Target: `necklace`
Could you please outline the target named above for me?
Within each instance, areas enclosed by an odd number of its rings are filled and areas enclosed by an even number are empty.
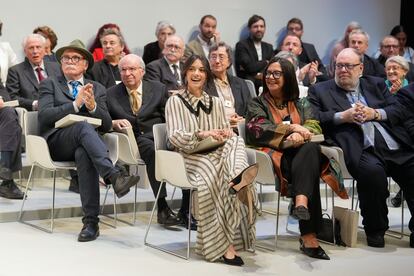
[[[286,108],[287,107],[287,103],[284,102],[280,104],[276,104],[275,102],[275,105],[277,109],[282,110]]]

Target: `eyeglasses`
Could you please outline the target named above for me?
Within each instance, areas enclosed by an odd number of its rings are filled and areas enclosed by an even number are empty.
[[[227,57],[224,55],[211,55],[210,58],[210,60],[214,61],[218,59],[220,61],[224,61]]]
[[[121,68],[120,72],[123,74],[126,74],[127,72],[128,71],[132,73],[134,73],[141,67],[129,67],[125,68]]]
[[[399,48],[399,45],[383,45],[382,47],[386,49],[389,49],[394,48],[395,49]]]
[[[339,63],[335,64],[335,68],[338,70],[342,70],[340,69],[344,68],[348,71],[352,70],[357,66],[361,64],[362,63],[354,64],[346,64]]]
[[[270,76],[273,76],[274,79],[280,79],[283,75],[283,71],[267,71],[265,74],[265,78],[270,78]]]
[[[62,56],[61,58],[61,62],[65,63],[69,63],[69,61],[73,63],[74,64],[78,64],[79,62],[80,61],[84,59],[83,57],[79,56],[71,56],[73,57],[66,56]]]

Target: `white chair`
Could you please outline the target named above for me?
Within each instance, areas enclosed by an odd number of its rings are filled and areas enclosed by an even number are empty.
[[[257,96],[254,83],[250,80],[246,79],[243,81],[245,81],[249,90],[251,97],[252,98],[258,97]]]
[[[156,204],[159,197],[162,186],[168,183],[173,186],[178,188],[191,190],[190,191],[189,210],[192,210],[193,201],[192,192],[196,191],[196,187],[191,184],[188,178],[185,167],[184,158],[180,153],[168,150],[166,144],[167,140],[166,129],[166,124],[157,124],[153,126],[155,150],[155,159],[156,157],[155,171],[156,179],[161,182],[147,227],[144,239],[144,243],[145,245],[162,251],[175,256],[188,260],[190,256],[191,220],[191,215],[188,221],[188,234],[186,255],[181,255],[173,251],[157,245],[152,244],[147,241],[148,236],[157,205]]]
[[[137,170],[136,174],[140,175],[140,179],[139,184],[135,185],[133,209],[133,214],[132,223],[121,219],[117,218],[116,197],[114,193],[114,216],[104,215],[108,217],[114,219],[114,223],[113,227],[116,227],[116,221],[118,220],[129,225],[135,225],[136,221],[137,190],[138,186],[139,188],[148,189],[149,187],[149,181],[146,172],[146,166],[145,162],[141,159],[135,137],[132,132],[127,135],[127,134],[116,132],[112,132],[111,135],[116,135],[118,139],[119,151],[118,161],[124,164],[131,166],[135,166]],[[104,214],[104,209],[107,196],[109,190],[111,186],[109,185],[105,194],[104,200],[102,204],[101,213]]]

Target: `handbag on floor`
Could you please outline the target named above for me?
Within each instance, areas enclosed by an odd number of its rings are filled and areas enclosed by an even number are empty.
[[[339,221],[338,221],[335,216],[335,234],[334,232],[332,219],[328,214],[324,213],[322,219],[322,223],[318,233],[317,234],[317,239],[331,243],[334,243],[341,246],[345,246],[345,243],[342,241],[340,233],[341,231],[341,227]]]

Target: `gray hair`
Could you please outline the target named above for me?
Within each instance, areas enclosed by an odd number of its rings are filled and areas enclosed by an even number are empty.
[[[124,61],[128,59],[134,59],[145,72],[145,64],[142,58],[139,56],[135,54],[128,54],[121,58],[118,64],[118,68],[121,72],[121,66],[123,62]]]
[[[209,48],[209,53],[208,57],[210,58],[211,53],[218,50],[219,47],[224,47],[228,56],[229,60],[229,68],[232,64],[232,52],[231,47],[224,42],[222,41],[219,42],[214,44]]]
[[[397,38],[391,35],[386,35],[380,42],[380,47],[383,47],[384,45],[384,41],[387,39],[391,39],[397,42],[398,46],[399,44],[399,42]]]
[[[32,39],[39,40],[43,45],[44,47],[46,42],[46,41],[45,37],[39,34],[31,34],[27,35],[23,40],[22,43],[22,47],[25,48],[26,48],[27,41],[30,39]]]
[[[125,40],[119,30],[118,30],[114,28],[106,28],[108,29],[104,29],[100,36],[100,40],[102,40],[102,38],[108,35],[114,35],[118,37],[121,45],[124,46],[125,46]]]
[[[354,30],[349,34],[349,39],[352,35],[356,34],[360,34],[364,36],[366,39],[368,43],[370,38],[368,33],[361,29],[356,29]]]
[[[277,58],[281,58],[289,60],[291,60],[294,62],[292,63],[296,72],[298,65],[298,60],[296,55],[291,52],[287,51],[280,51],[273,57]]]
[[[401,56],[393,56],[391,57],[390,57],[386,60],[385,65],[386,67],[388,64],[388,63],[392,62],[396,63],[402,67],[405,71],[409,71],[409,64],[405,58]]]
[[[170,28],[173,32],[174,35],[176,33],[176,29],[175,28],[170,22],[166,21],[162,21],[158,22],[156,27],[155,34],[157,38],[160,31],[166,28]]]

